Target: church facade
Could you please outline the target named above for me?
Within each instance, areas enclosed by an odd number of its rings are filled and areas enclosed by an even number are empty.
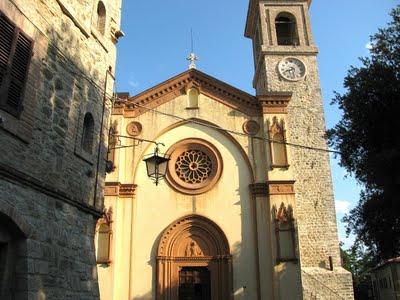
[[[113,108],[110,134],[109,158],[114,168],[106,177],[105,198],[106,216],[101,220],[96,237],[101,299],[158,299],[211,299],[216,300],[239,299],[353,299],[351,274],[342,268],[340,255],[328,153],[325,138],[325,125],[316,56],[318,52],[312,38],[309,11],[310,1],[303,0],[271,1],[250,0],[245,36],[253,41],[255,72],[253,83],[257,95],[251,95],[193,68],[135,96],[120,94]],[[158,148],[169,157],[165,180],[156,185],[148,177],[144,160],[156,147],[151,141],[162,143]]]

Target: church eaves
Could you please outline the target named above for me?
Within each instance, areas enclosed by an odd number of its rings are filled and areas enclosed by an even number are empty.
[[[132,97],[123,99],[117,99],[114,106],[113,114],[120,115],[127,117],[136,117],[144,113],[150,109],[154,109],[161,105],[170,101],[186,93],[190,88],[197,88],[199,92],[233,109],[241,112],[249,116],[260,116],[263,112],[260,104],[256,97],[234,87],[202,72],[196,69],[191,69]]]

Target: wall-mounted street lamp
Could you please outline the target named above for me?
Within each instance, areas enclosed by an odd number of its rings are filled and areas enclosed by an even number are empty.
[[[157,187],[159,181],[165,179],[169,159],[165,154],[161,156],[159,155],[159,151],[158,144],[156,144],[156,147],[153,155],[143,160],[146,164],[147,172],[148,177],[152,178]]]
[[[153,154],[145,155],[148,157],[143,160],[146,164],[146,168],[148,177],[152,179],[156,185],[165,178],[168,164],[168,161],[171,159],[165,154],[161,154],[159,151],[159,145],[165,146],[164,144],[155,141],[120,135],[114,134],[110,129],[109,135],[113,138],[123,138],[130,139],[135,141],[134,145],[119,145],[111,148],[107,151],[138,146],[142,142],[146,142],[155,144],[155,148]],[[114,165],[112,161],[108,160],[106,162],[106,172],[108,173],[114,171]]]

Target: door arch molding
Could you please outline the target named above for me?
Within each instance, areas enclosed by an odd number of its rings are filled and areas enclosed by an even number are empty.
[[[208,218],[198,215],[190,215],[179,219],[174,222],[167,227],[161,236],[158,247],[157,258],[157,300],[175,299],[179,299],[179,273],[182,268],[191,267],[205,267],[210,271],[211,281],[211,294],[213,300],[223,300],[232,299],[232,259],[228,241],[224,233],[220,227]]]

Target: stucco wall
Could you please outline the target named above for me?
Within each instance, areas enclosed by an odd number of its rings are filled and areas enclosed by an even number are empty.
[[[115,214],[115,253],[121,253],[114,257],[115,265],[110,266],[107,277],[113,270],[124,269],[130,276],[118,277],[114,286],[114,299],[122,298],[123,291],[118,292],[115,285],[130,286],[130,295],[123,294],[131,299],[154,299],[156,287],[156,258],[159,239],[161,234],[170,223],[183,216],[195,213],[205,216],[220,226],[228,239],[233,257],[233,291],[236,299],[255,299],[257,291],[257,260],[253,208],[248,187],[253,181],[253,175],[247,154],[252,158],[251,141],[247,138],[235,136],[228,137],[215,129],[191,123],[179,123],[176,119],[149,112],[134,119],[124,119],[119,116],[112,117],[118,121],[119,132],[123,134],[128,123],[134,120],[142,123],[143,129],[141,138],[154,139],[165,144],[160,150],[164,152],[175,143],[187,138],[198,138],[208,141],[217,148],[223,159],[223,171],[220,179],[214,188],[204,194],[193,196],[186,195],[176,192],[165,181],[156,187],[147,176],[143,155],[152,153],[155,146],[144,143],[132,148],[117,151],[116,158],[117,170],[108,176],[107,181],[134,182],[137,186],[134,198],[115,201],[109,196],[106,201],[113,202]],[[248,117],[204,95],[200,95],[199,110],[186,110],[187,101],[186,95],[182,95],[156,109],[161,111],[179,115],[183,117],[191,117],[216,124],[223,124],[224,128],[241,131],[243,123]],[[128,233],[132,239],[130,244],[118,242],[118,236],[128,238]],[[106,284],[100,284],[106,294],[110,292]],[[103,283],[103,277],[100,273],[100,279]]]

